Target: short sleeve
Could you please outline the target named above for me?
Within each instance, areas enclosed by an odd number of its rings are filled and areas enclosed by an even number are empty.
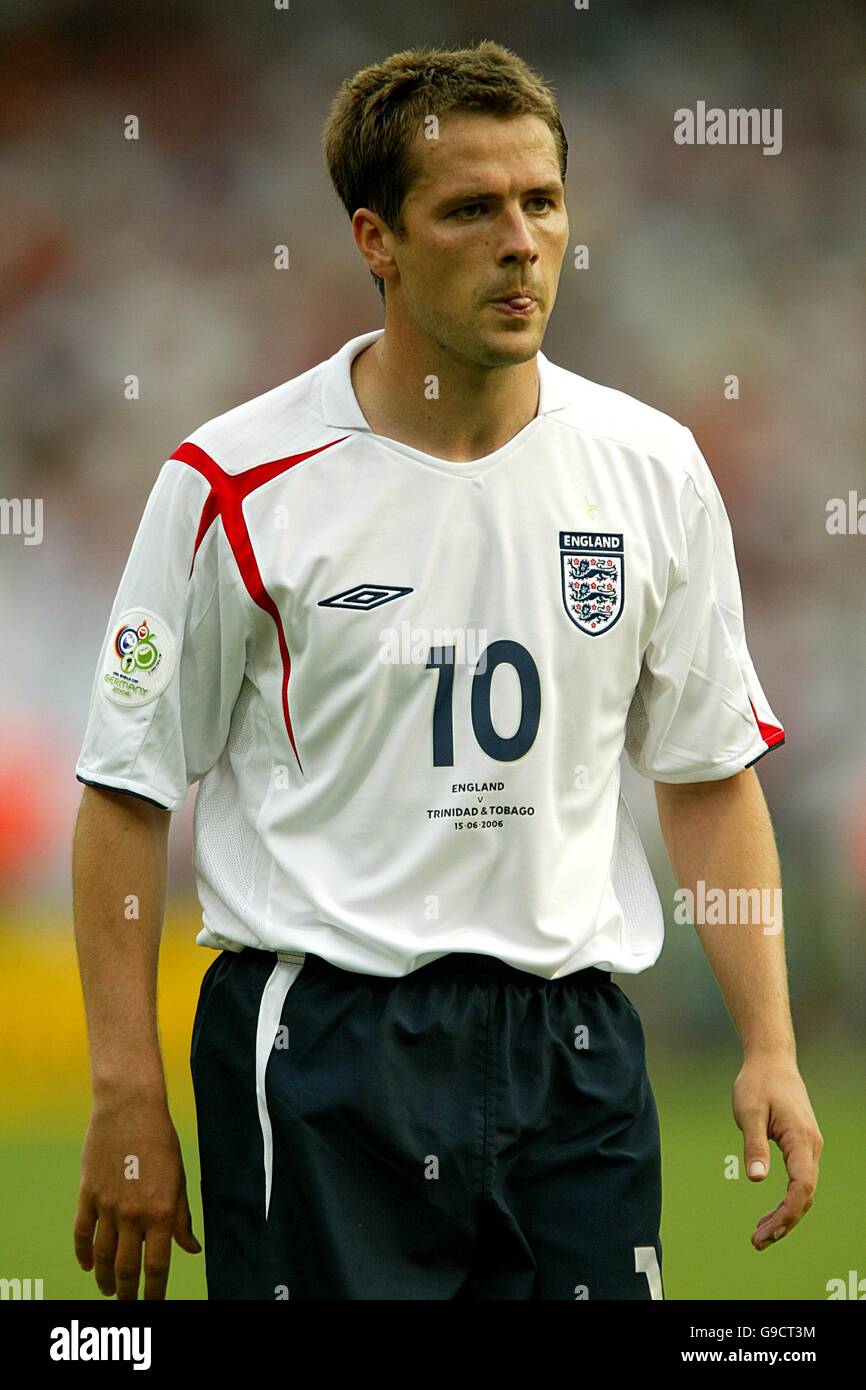
[[[75,772],[79,781],[141,796],[171,811],[181,808],[189,787],[214,766],[226,745],[231,715],[244,676],[250,627],[249,608],[216,515],[209,508],[210,485],[199,472],[174,458],[164,464],[149,495],[112,607],[93,682],[85,732]]]
[[[785,741],[784,730],[770,706],[757,677],[746,642],[741,591],[730,524],[719,490],[690,432],[686,431],[689,452],[679,502],[681,547],[678,568],[645,654],[627,720],[625,750],[632,765],[640,775],[660,782],[683,783],[723,779],[743,770]]]

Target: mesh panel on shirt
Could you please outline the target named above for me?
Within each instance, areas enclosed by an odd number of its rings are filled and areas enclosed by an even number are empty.
[[[266,791],[270,767],[267,740],[259,739],[255,702],[257,695],[255,686],[245,677],[233,711],[225,753],[201,784],[195,810],[196,867],[231,911],[242,917],[249,911],[250,900],[254,891],[262,845],[253,827],[240,811],[241,783],[250,814],[256,816]]]
[[[623,943],[627,948],[633,939],[644,940],[650,922],[657,921],[661,925],[661,907],[656,886],[647,859],[645,851],[627,803],[621,794],[617,815],[615,851],[611,874],[613,888],[623,912]]]
[[[245,677],[233,710],[227,744],[232,762],[236,764],[248,763],[254,755],[256,744],[256,730],[253,706],[255,686]]]
[[[627,729],[629,745],[641,750],[649,727],[648,717],[643,697],[640,690],[636,686],[627,716]]]

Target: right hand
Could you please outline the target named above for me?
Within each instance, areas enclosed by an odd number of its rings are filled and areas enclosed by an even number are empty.
[[[137,1300],[144,1245],[145,1300],[164,1300],[168,1278],[172,1237],[188,1253],[197,1254],[202,1248],[192,1230],[180,1144],[165,1099],[127,1095],[94,1104],[82,1152],[81,1177],[74,1233],[76,1259],[84,1271],[93,1270],[101,1293],[123,1300]],[[126,1177],[134,1158],[137,1162],[138,1177]]]

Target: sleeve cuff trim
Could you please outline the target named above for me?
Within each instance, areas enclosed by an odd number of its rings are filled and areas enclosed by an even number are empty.
[[[754,758],[749,762],[745,764],[745,768],[751,767],[768,753],[779,747],[783,746],[785,742],[785,736],[783,731],[779,730],[778,733],[780,736],[771,740],[767,740],[768,746]]]
[[[129,785],[124,785],[120,779],[105,777],[101,779],[93,779],[83,776],[77,769],[75,774],[78,781],[85,785],[128,794],[145,801],[162,809],[171,811],[179,809],[178,803],[165,800],[160,800]]]

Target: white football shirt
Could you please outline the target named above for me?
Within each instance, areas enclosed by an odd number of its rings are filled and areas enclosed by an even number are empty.
[[[371,432],[351,387],[350,362],[382,329],[351,339],[330,360],[202,425],[165,462],[147,503],[116,595],[95,677],[76,776],[83,782],[128,791],[176,811],[195,781],[194,863],[204,926],[196,939],[209,947],[314,953],[345,969],[396,978],[448,952],[482,952],[549,979],[589,966],[636,974],[657,960],[664,932],[660,901],[620,785],[622,751],[642,776],[671,784],[715,780],[736,774],[785,740],[748,653],[732,535],[720,493],[689,430],[657,410],[537,357],[541,396],[537,416],[496,452],[471,462],[448,462]]]

